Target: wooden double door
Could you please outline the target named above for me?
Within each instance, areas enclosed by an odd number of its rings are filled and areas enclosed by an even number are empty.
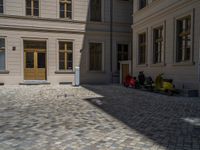
[[[24,52],[24,80],[46,80],[46,50],[44,49],[25,49]]]

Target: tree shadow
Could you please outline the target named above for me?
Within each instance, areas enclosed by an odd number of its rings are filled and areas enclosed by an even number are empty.
[[[95,102],[94,98],[84,99],[96,107],[101,109],[108,114],[116,118],[134,130],[145,136],[153,142],[170,150],[178,148],[182,150],[185,149],[200,149],[200,102],[198,98],[172,97],[167,96],[159,94],[151,93],[130,89],[125,88],[120,86],[94,86],[84,85],[85,88],[103,96],[103,98],[96,98],[102,103]]]

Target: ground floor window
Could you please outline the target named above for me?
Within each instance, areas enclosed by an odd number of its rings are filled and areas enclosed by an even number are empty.
[[[45,49],[46,51],[46,42],[40,41],[31,41],[25,40],[24,43],[24,49]]]
[[[191,27],[191,16],[187,16],[177,20],[176,27],[177,32],[176,35],[177,42],[176,51],[176,62],[188,61],[191,60],[191,47],[192,43],[191,38],[192,40]]]
[[[146,63],[146,33],[142,33],[138,35],[138,64],[141,65]]]
[[[158,27],[154,29],[153,30],[153,62],[154,64],[161,63],[164,61],[164,39],[163,30],[163,26],[159,26],[161,27]]]
[[[92,71],[102,71],[103,69],[102,61],[103,57],[103,48],[102,43],[89,43],[89,70]]]
[[[4,38],[0,38],[0,70],[5,70],[5,39]]]
[[[59,70],[73,70],[73,42],[63,41],[59,41]]]
[[[119,72],[120,68],[120,61],[124,61],[128,60],[129,53],[127,52],[129,52],[128,48],[128,44],[117,44],[117,69]]]

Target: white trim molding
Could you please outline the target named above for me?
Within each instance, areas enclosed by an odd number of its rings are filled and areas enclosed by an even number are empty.
[[[120,61],[120,84],[122,84],[123,83],[122,78],[122,65],[127,64],[129,65],[129,75],[131,75],[131,60],[126,60],[128,61]]]

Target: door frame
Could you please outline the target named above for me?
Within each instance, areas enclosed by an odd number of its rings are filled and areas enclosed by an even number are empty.
[[[45,74],[46,78],[45,76],[45,81],[48,81],[48,39],[46,38],[41,38],[37,37],[39,38],[24,37],[24,38],[22,37],[21,43],[22,47],[21,56],[22,59],[21,60],[22,65],[21,70],[22,74],[21,79],[22,77],[22,81],[28,81],[30,80],[25,80],[25,71],[24,73],[25,66],[24,54],[25,55],[24,41],[33,41],[44,42],[46,43],[46,47],[45,51],[46,55],[46,63]],[[35,81],[37,81],[36,79]]]
[[[36,69],[35,66],[37,65],[38,66],[38,58],[37,60],[38,55],[36,54],[40,53],[38,52],[45,53],[45,69],[44,67],[45,71],[45,79],[43,80],[46,80],[47,76],[47,70],[46,72],[47,68],[47,65],[46,67],[47,62],[46,59],[47,61],[46,53],[46,49],[42,49],[32,48],[34,49],[31,48],[29,49],[24,49],[24,71],[26,68],[25,69],[26,63],[26,58],[25,53],[28,52],[33,52],[34,54],[34,68],[32,69]],[[25,79],[25,71],[24,73],[24,81]],[[32,80],[37,80],[35,79],[34,79]],[[40,68],[36,68],[38,69]]]
[[[131,60],[127,60],[129,61],[120,61],[120,84],[123,84],[122,75],[123,74],[122,71],[122,65],[126,64],[129,65],[129,73],[131,76]]]

